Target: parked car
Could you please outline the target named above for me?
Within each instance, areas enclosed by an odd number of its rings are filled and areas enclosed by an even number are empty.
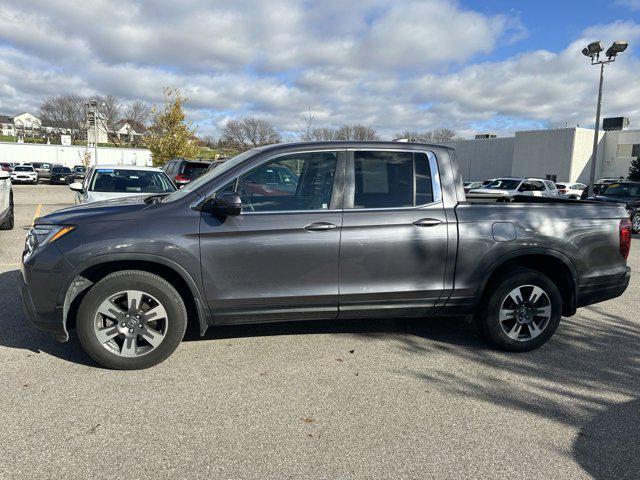
[[[624,180],[622,179],[618,179],[604,178],[598,180],[594,185],[594,196],[598,194],[602,188],[611,183],[619,182]],[[586,199],[590,196],[588,186],[583,190],[580,199]]]
[[[38,181],[43,180],[49,180],[50,178],[52,165],[49,163],[32,162],[30,165],[34,167],[38,177]]]
[[[32,165],[17,165],[11,173],[11,179],[12,183],[23,183],[38,184],[38,174],[35,169]]]
[[[10,176],[11,177],[10,173],[4,170],[0,170],[0,230],[12,230],[14,227],[14,207],[12,187]]]
[[[483,183],[479,181],[466,181],[468,182],[463,182],[463,186],[466,194],[468,192],[472,189],[479,188],[483,187]]]
[[[151,194],[168,194],[176,191],[176,187],[162,170],[151,167],[129,166],[101,166],[91,167],[83,183],[75,182],[70,185],[71,190],[76,191],[76,204],[89,203],[133,196],[147,196]]]
[[[7,172],[11,172],[13,168],[13,167],[10,163],[2,162],[0,164],[0,170]]]
[[[51,185],[58,184],[68,184],[73,183],[74,179],[72,170],[68,167],[58,166],[52,166],[49,182]]]
[[[564,182],[556,182],[556,186],[558,190],[559,195],[564,198],[575,199],[580,199],[584,190],[588,187],[582,183]]]
[[[211,163],[204,161],[194,161],[177,158],[169,161],[163,168],[164,171],[175,184],[180,188],[185,185],[206,173]]]
[[[81,165],[77,165],[73,167],[73,175],[75,180],[83,180],[85,177],[87,169],[85,166]]]
[[[626,181],[604,184],[597,195],[588,198],[590,200],[610,202],[623,204],[629,213],[632,225],[632,229],[634,233],[640,233],[640,182]]]
[[[552,181],[543,179],[531,178],[503,177],[505,178],[499,178],[481,188],[477,188],[469,190],[468,194],[473,197],[479,198],[484,197],[497,197],[508,198],[520,195],[548,197],[558,197],[558,191],[555,185]]]
[[[473,204],[467,200],[452,149],[443,146],[389,142],[326,142],[271,145],[245,152],[170,195],[150,194],[67,208],[39,218],[28,235],[23,256],[21,296],[29,320],[64,342],[75,327],[84,350],[103,366],[121,369],[145,368],[165,360],[182,340],[189,317],[203,334],[212,325],[319,319],[347,320],[355,317],[473,315],[481,332],[491,343],[504,350],[525,351],[539,347],[551,338],[563,316],[573,316],[578,308],[622,295],[631,277],[626,263],[631,241],[630,224],[624,205],[557,200],[521,197],[511,204]],[[284,166],[295,174],[296,188],[267,196],[243,188],[247,178],[271,179],[265,172]]]

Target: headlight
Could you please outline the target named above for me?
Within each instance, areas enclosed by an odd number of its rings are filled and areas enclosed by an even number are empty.
[[[27,236],[25,252],[31,253],[38,247],[56,241],[74,230],[77,227],[68,225],[34,225],[30,230]]]

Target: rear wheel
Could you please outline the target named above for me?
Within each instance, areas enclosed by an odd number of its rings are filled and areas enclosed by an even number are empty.
[[[110,274],[93,286],[81,303],[76,322],[79,340],[87,353],[100,364],[106,367],[116,369],[142,369],[158,364],[168,357],[177,347],[184,336],[187,323],[187,315],[184,303],[179,294],[171,284],[159,276],[143,271],[128,270]]]
[[[539,347],[545,343],[553,336],[560,322],[562,306],[562,298],[556,285],[543,273],[528,269],[518,269],[501,276],[487,297],[481,312],[476,317],[477,324],[486,339],[499,348],[510,351],[528,351]]]

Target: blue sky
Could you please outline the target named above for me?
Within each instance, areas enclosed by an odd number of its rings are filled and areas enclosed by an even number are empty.
[[[597,72],[579,52],[587,41],[627,39],[632,45],[606,73],[604,115],[627,115],[640,128],[640,46],[640,0],[586,1],[373,0],[347,1],[251,0],[129,0],[114,8],[108,0],[51,0],[0,1],[0,113],[37,112],[44,97],[69,93],[116,95],[125,103],[141,99],[150,104],[161,103],[163,86],[177,87],[189,97],[188,117],[197,126],[199,135],[218,135],[229,119],[251,114],[271,121],[291,140],[309,109],[313,112],[315,127],[334,127],[344,123],[361,123],[375,127],[384,138],[403,131],[449,127],[465,138],[488,130],[507,136],[518,130],[593,124]]]

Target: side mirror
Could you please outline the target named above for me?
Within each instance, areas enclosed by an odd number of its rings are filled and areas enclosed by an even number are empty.
[[[0,170],[0,180],[8,179],[11,177],[10,172],[4,171],[5,170]]]
[[[203,211],[216,215],[227,216],[237,216],[241,214],[242,210],[242,201],[239,195],[234,192],[225,192],[219,194],[205,202],[203,206]]]
[[[69,184],[69,188],[73,191],[81,193],[85,192],[84,191],[82,183],[76,182]]]

